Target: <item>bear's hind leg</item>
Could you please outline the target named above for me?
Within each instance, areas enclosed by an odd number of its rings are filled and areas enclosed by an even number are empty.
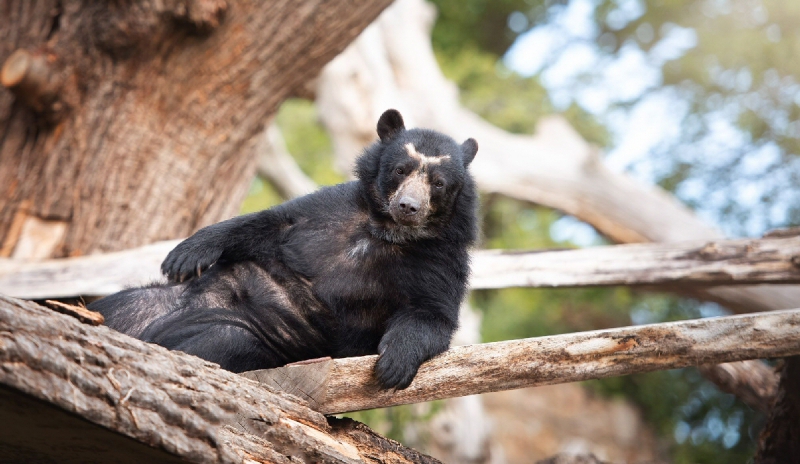
[[[228,310],[216,308],[206,309],[199,308],[175,312],[153,322],[142,334],[141,339],[148,342],[155,343],[169,349],[181,351],[218,364],[227,371],[238,372],[275,367],[283,364],[278,358],[262,341],[247,321],[239,318]]]
[[[155,284],[144,287],[126,289],[88,304],[87,309],[98,312],[104,316],[106,325],[118,331],[139,339],[144,330],[155,320],[174,310],[183,290],[183,285],[171,285]]]

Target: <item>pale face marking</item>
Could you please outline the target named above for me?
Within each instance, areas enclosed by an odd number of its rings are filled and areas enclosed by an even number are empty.
[[[440,162],[450,159],[450,155],[445,155],[437,157],[429,156],[418,152],[415,147],[412,143],[406,143],[405,147],[410,157],[420,162],[422,168],[429,164],[432,165],[437,165],[442,163]]]

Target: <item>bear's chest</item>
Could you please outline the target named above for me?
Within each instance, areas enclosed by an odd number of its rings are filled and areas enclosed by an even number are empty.
[[[311,283],[314,293],[324,302],[332,306],[349,305],[376,305],[383,299],[397,297],[397,292],[393,290],[397,281],[396,276],[403,263],[403,252],[396,246],[372,237],[356,222],[347,222],[343,221],[335,224],[328,223],[320,227],[312,227],[308,224],[295,230],[283,245],[283,257],[285,262],[304,279]]]

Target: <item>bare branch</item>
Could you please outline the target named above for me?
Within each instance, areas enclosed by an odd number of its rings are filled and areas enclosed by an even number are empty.
[[[394,392],[379,389],[373,377],[373,369],[377,356],[337,359],[250,373],[245,375],[270,383],[276,376],[280,378],[281,389],[302,383],[302,396],[320,412],[331,414],[449,398],[488,392],[551,384],[563,383],[705,364],[788,356],[800,353],[800,309],[658,324],[456,347],[425,363],[408,389]]]
[[[767,283],[800,283],[800,236],[786,238],[704,241],[676,243],[641,244],[598,247],[566,251],[534,251],[518,252],[497,250],[477,252],[473,257],[471,288],[542,287],[564,287],[634,285],[654,285],[674,284],[698,286]]]

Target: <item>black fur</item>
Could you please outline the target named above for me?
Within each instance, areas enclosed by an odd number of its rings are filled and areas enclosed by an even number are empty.
[[[171,283],[126,290],[89,304],[89,308],[103,313],[109,326],[138,338],[205,358],[235,372],[274,367],[305,359],[327,356],[342,357],[380,353],[375,373],[382,387],[403,389],[410,384],[421,363],[447,349],[457,324],[459,306],[466,292],[468,273],[468,247],[476,240],[476,189],[467,169],[478,148],[472,138],[460,146],[448,137],[430,130],[406,130],[400,113],[389,109],[378,122],[380,141],[369,147],[357,161],[356,173],[359,180],[326,188],[259,213],[242,216],[207,227],[180,243],[163,262],[162,270]],[[412,216],[397,221],[393,195],[409,173],[420,169],[421,163],[408,155],[408,142],[427,157],[449,156],[426,166],[422,176],[430,187],[430,207],[423,217]]]

